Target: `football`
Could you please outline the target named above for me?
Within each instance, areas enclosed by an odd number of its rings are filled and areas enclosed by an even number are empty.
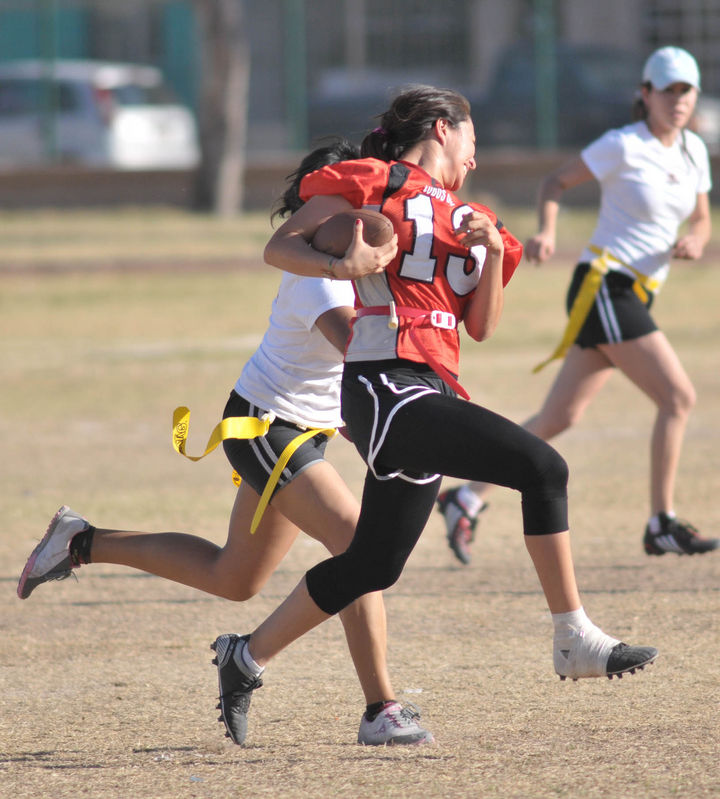
[[[329,218],[316,230],[312,242],[313,248],[338,258],[344,256],[352,240],[355,221],[360,218],[363,223],[363,240],[371,246],[379,246],[386,243],[392,238],[394,231],[391,221],[381,213],[370,209],[355,209],[335,214]]]

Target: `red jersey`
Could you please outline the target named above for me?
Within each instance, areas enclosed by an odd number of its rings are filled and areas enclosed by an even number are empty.
[[[301,183],[300,195],[303,202],[316,195],[341,195],[357,208],[366,207],[380,211],[391,220],[398,237],[398,253],[384,273],[370,275],[354,282],[357,309],[389,305],[392,300],[398,308],[399,327],[389,328],[387,316],[369,315],[355,318],[345,360],[354,361],[402,358],[418,362],[428,362],[427,353],[455,375],[459,373],[459,338],[456,326],[442,327],[425,324],[414,329],[427,352],[423,354],[414,341],[400,311],[402,307],[450,314],[460,321],[479,280],[486,254],[484,246],[468,248],[461,245],[453,232],[465,215],[473,211],[484,212],[496,225],[504,240],[503,284],[510,279],[522,255],[522,245],[505,228],[490,209],[479,204],[462,202],[418,166],[407,162],[389,162],[368,158],[333,164],[307,175]]]

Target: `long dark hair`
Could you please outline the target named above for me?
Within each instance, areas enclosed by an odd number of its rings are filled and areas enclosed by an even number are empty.
[[[648,119],[648,109],[642,94],[642,89],[649,91],[652,89],[652,84],[648,81],[641,84],[641,88],[637,91],[631,110],[631,118],[633,122],[644,120]]]
[[[446,119],[453,128],[470,117],[470,104],[464,96],[454,90],[438,88],[426,85],[415,85],[403,90],[393,101],[390,107],[380,118],[380,125],[365,137],[361,146],[362,157],[372,157],[387,161],[398,160],[406,150],[427,137],[437,119]]]
[[[348,160],[360,159],[360,150],[357,145],[344,138],[336,138],[317,148],[305,156],[296,170],[286,177],[287,188],[277,203],[271,215],[271,222],[277,217],[287,217],[296,211],[304,204],[299,195],[300,182],[307,174],[328,165]]]

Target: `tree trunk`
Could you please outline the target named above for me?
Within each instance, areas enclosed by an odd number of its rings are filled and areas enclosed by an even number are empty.
[[[198,207],[212,210],[219,215],[230,216],[241,212],[243,207],[248,93],[250,65],[249,48],[244,21],[244,0],[195,0],[200,31],[201,51],[201,67],[199,113],[199,128],[202,153],[202,162],[199,170],[196,199]]]

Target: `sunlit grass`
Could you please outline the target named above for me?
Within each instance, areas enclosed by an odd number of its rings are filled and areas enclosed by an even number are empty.
[[[82,265],[157,261],[228,260],[238,257],[252,257],[259,254],[271,231],[268,213],[251,213],[232,219],[168,208],[125,208],[127,209],[14,211],[0,213],[0,267]]]
[[[118,209],[0,211],[0,269],[31,267],[85,267],[155,263],[186,265],[195,262],[231,262],[235,259],[261,258],[262,249],[272,230],[268,211],[254,212],[230,219],[173,208],[154,207],[150,208],[131,207]],[[591,234],[595,223],[596,208],[562,208],[558,234],[558,249],[578,251]],[[523,241],[536,230],[536,212],[532,207],[496,206],[495,210],[510,230]],[[720,231],[720,211],[714,213],[716,230]]]

